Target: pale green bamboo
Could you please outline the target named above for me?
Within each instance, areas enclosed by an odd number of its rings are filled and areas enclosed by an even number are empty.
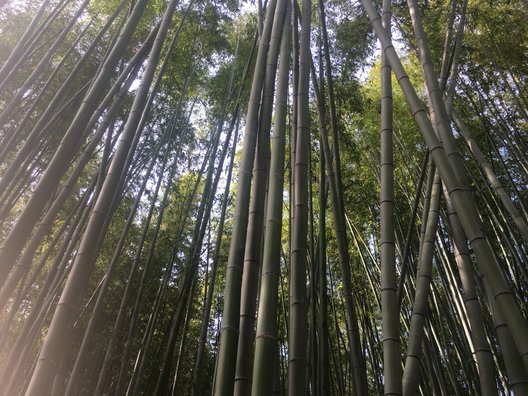
[[[326,175],[323,145],[320,138],[320,151],[319,156],[320,160],[319,191],[319,261],[318,265],[319,271],[319,296],[320,304],[318,325],[319,339],[319,348],[318,352],[319,358],[318,377],[319,391],[319,395],[326,396],[331,394],[330,372],[329,349],[329,340],[327,298],[327,260],[326,251],[327,247],[326,242],[326,207],[327,203],[326,190]]]
[[[330,190],[332,201],[334,226],[337,240],[346,312],[346,319],[347,335],[349,343],[349,362],[352,368],[354,377],[354,388],[357,395],[361,395],[367,392],[367,382],[365,364],[360,339],[358,322],[356,312],[354,296],[352,290],[352,283],[350,267],[350,256],[348,250],[348,240],[345,225],[345,214],[344,209],[340,205],[339,195],[336,178],[332,161],[332,156],[326,127],[325,112],[322,95],[317,82],[315,71],[313,64],[311,68],[313,83],[318,105],[319,127],[324,152]]]
[[[528,224],[511,200],[508,194],[497,177],[496,173],[480,149],[477,142],[471,132],[457,112],[453,110],[451,116],[458,130],[464,138],[468,147],[487,178],[492,188],[497,195],[504,207],[511,217],[518,229],[525,242],[528,243]]]
[[[523,366],[522,360],[519,356],[518,352],[514,346],[514,341],[508,329],[509,327],[502,316],[501,312],[498,309],[496,301],[490,293],[488,282],[483,278],[483,285],[482,285],[490,303],[490,311],[492,312],[495,332],[501,346],[501,351],[504,357],[505,357],[504,362],[508,376],[508,384],[515,396],[528,394],[528,385],[527,378],[528,378],[526,370]]]
[[[72,328],[76,312],[82,300],[83,294],[95,265],[98,251],[100,235],[108,224],[107,215],[111,213],[112,202],[120,183],[131,143],[139,132],[137,128],[141,113],[147,99],[147,94],[155,72],[161,49],[170,25],[172,16],[177,0],[173,0],[166,8],[161,26],[149,55],[149,60],[141,81],[124,130],[119,140],[117,148],[107,173],[100,193],[90,214],[87,227],[62,294],[40,353],[37,364],[26,392],[26,396],[46,394],[53,384],[54,372],[61,356],[65,353],[62,342],[69,334]]]
[[[457,0],[451,0],[451,4],[447,24],[446,36],[444,44],[444,50],[442,55],[442,59],[441,68],[439,79],[439,85],[442,90],[445,90],[446,85],[449,71],[450,62],[449,58],[450,58],[451,53],[450,49],[454,30],[454,21],[456,13]]]
[[[394,171],[393,148],[392,136],[393,132],[392,119],[392,96],[391,69],[385,55],[383,53],[381,71],[381,124],[380,133],[381,147],[380,224],[381,290],[382,318],[384,395],[402,395],[402,385],[401,348],[399,326],[399,315],[397,291],[394,217]],[[383,24],[390,38],[391,14],[391,0],[384,0],[382,14]]]
[[[6,80],[8,76],[13,70],[13,68],[20,59],[20,58],[26,49],[29,39],[36,29],[40,19],[44,13],[49,7],[50,0],[44,0],[41,4],[37,12],[18,41],[17,44],[8,57],[2,66],[0,70],[0,81]]]
[[[266,191],[266,187],[268,183],[270,152],[270,133],[275,82],[281,35],[285,12],[286,0],[278,0],[275,11],[266,63],[261,109],[260,108],[257,151],[253,168],[253,180],[250,201],[241,291],[240,316],[234,395],[247,396],[251,391],[255,334],[255,320],[257,297],[264,231]]]
[[[416,283],[416,293],[411,320],[405,364],[405,368],[403,374],[403,395],[415,395],[418,390],[420,379],[420,360],[425,321],[428,310],[428,298],[430,285],[432,274],[432,264],[435,245],[435,237],[437,228],[441,191],[441,183],[439,174],[436,170],[432,188],[430,205],[425,234],[422,242],[423,246],[421,254],[419,258],[419,265]]]
[[[453,106],[453,102],[456,84],[457,82],[460,55],[462,48],[462,42],[465,25],[466,13],[468,2],[468,0],[463,0],[462,8],[459,19],[455,44],[453,51],[451,69],[449,77],[447,81],[447,100],[445,103],[446,111],[448,116],[451,117]]]
[[[481,274],[486,278],[490,285],[491,292],[509,327],[525,366],[528,367],[528,326],[517,305],[508,285],[501,272],[488,242],[482,230],[474,198],[462,186],[453,172],[443,146],[435,135],[432,125],[408,77],[390,40],[382,26],[380,18],[372,2],[368,0],[362,0],[363,5],[394,71],[409,105],[414,118],[424,137],[441,177],[447,188],[464,230],[473,248]]]
[[[454,251],[465,294],[464,302],[468,312],[472,330],[472,338],[475,345],[474,352],[479,370],[480,389],[483,394],[493,396],[497,394],[492,358],[483,327],[483,323],[473,280],[474,276],[465,237],[457,214],[448,191],[444,189],[448,209],[448,213],[454,244]],[[464,189],[468,189],[467,177],[463,172],[463,160],[456,146],[447,121],[449,117],[449,110],[445,108],[440,88],[437,82],[425,33],[423,27],[421,17],[416,0],[408,0],[413,25],[418,44],[419,55],[422,66],[432,108],[431,119],[436,121],[437,130],[443,141],[448,157],[452,163],[452,167],[460,183]],[[450,74],[449,97],[453,96],[463,33],[467,0],[464,0],[456,38],[456,42],[452,58],[452,69]],[[449,98],[446,104],[450,104]]]
[[[291,4],[287,0],[280,51],[280,61],[276,97],[274,130],[271,155],[269,191],[267,207],[266,231],[265,235],[260,292],[256,339],[252,389],[251,394],[262,396],[271,394],[273,387],[274,359],[277,349],[277,342],[278,320],[277,314],[278,304],[278,289],[280,273],[280,263],[284,174],[286,120],[291,34]]]
[[[277,1],[271,0],[267,8],[263,32],[260,38],[246,118],[245,133],[239,172],[232,232],[226,274],[225,297],[220,343],[216,364],[216,371],[214,383],[214,394],[229,396],[233,395],[236,364],[239,324],[240,298],[243,262],[245,247],[249,205],[249,199],[253,162],[254,162],[261,94],[265,71],[266,59],[273,22],[274,13]]]
[[[137,2],[118,40],[110,52],[99,73],[85,97],[82,104],[59,145],[53,157],[37,185],[33,188],[33,192],[17,221],[0,247],[0,284],[3,284],[8,274],[22,250],[27,238],[31,233],[33,225],[37,222],[79,146],[83,138],[84,127],[96,108],[99,100],[103,95],[110,78],[142,15],[146,6],[147,0]]]
[[[308,166],[310,147],[310,122],[309,99],[310,73],[310,44],[311,14],[312,6],[310,0],[303,0],[302,5],[303,16],[301,24],[300,41],[299,76],[298,84],[296,146],[294,169],[295,187],[294,192],[295,198],[293,231],[292,236],[290,282],[290,309],[288,347],[289,358],[288,387],[288,395],[293,396],[305,394],[307,390],[307,295],[306,288],[308,201]]]

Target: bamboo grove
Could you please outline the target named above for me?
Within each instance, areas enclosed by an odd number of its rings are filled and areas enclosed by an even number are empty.
[[[528,395],[528,8],[523,0],[360,0],[271,0],[254,2],[195,0],[43,0],[39,2],[0,0],[0,394],[5,395],[369,395]]]

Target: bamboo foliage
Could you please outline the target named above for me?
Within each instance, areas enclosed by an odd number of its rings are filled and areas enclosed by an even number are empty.
[[[0,363],[0,395],[148,394],[283,395],[410,395],[523,394],[528,392],[528,345],[526,312],[528,237],[526,134],[526,11],[518,1],[355,2],[271,0],[267,2],[131,1],[46,0],[42,3],[0,1]]]

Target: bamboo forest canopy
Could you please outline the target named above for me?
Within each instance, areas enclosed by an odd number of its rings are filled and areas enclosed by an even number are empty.
[[[329,395],[528,395],[528,5],[524,0],[225,0],[0,0],[0,395]]]

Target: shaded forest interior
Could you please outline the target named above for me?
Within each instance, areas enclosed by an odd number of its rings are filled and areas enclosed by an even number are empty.
[[[0,396],[119,395],[442,395],[528,395],[528,3],[524,0],[108,0],[0,0]]]

